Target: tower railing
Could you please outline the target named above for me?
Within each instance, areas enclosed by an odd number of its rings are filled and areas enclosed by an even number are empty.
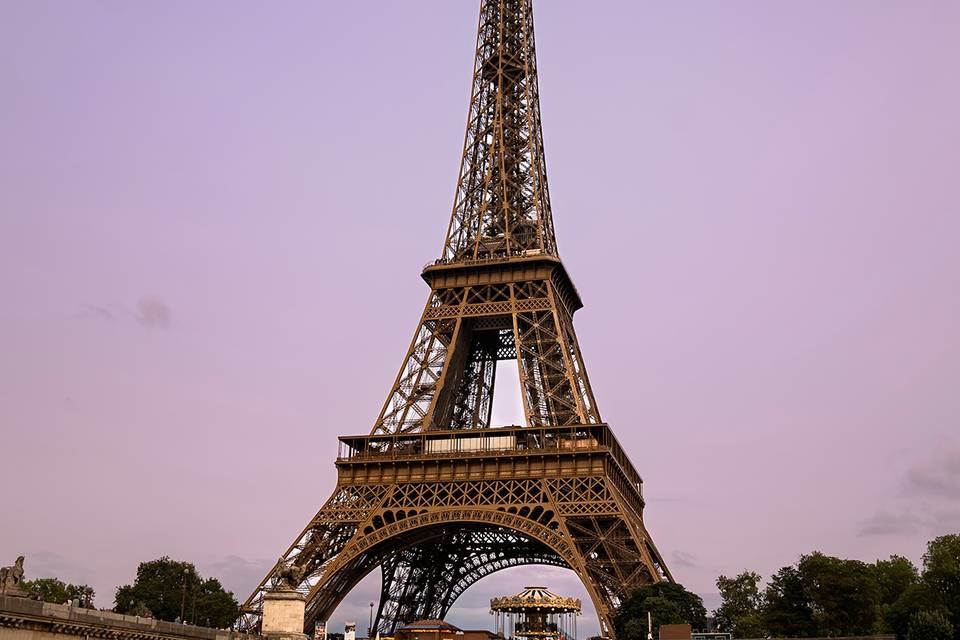
[[[642,495],[642,478],[635,469],[608,424],[598,424],[543,427],[509,426],[482,429],[436,430],[404,434],[345,436],[339,437],[338,464],[397,461],[419,459],[487,458],[491,456],[521,456],[535,454],[552,454],[561,455],[605,451],[609,453],[623,475],[623,480]]]

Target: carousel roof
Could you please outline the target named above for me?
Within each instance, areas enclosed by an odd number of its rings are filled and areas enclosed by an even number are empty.
[[[581,608],[581,603],[579,599],[559,596],[549,591],[545,586],[529,586],[516,595],[491,599],[491,610],[515,613],[540,610],[557,613],[572,612],[579,612]]]

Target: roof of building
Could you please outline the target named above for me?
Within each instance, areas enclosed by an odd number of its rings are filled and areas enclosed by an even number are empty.
[[[404,625],[399,629],[406,630],[418,629],[445,630],[459,631],[459,628],[445,621],[436,619],[424,619],[411,622]]]

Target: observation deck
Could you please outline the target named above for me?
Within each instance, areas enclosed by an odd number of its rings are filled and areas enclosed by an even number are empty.
[[[339,482],[354,484],[378,483],[549,477],[578,477],[600,474],[610,477],[625,498],[639,501],[640,510],[644,505],[642,490],[643,482],[608,425],[600,423],[555,427],[504,426],[484,429],[438,430],[405,434],[340,436],[337,463]]]
[[[527,251],[522,255],[493,255],[478,259],[462,260],[440,259],[426,265],[421,274],[422,279],[435,289],[439,288],[472,286],[541,280],[552,280],[570,315],[584,306],[582,299],[566,269],[559,257],[536,251]]]

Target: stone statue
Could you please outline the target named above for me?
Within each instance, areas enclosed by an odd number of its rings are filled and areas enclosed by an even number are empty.
[[[298,586],[302,578],[303,571],[293,564],[285,566],[279,571],[279,573],[281,580],[278,586],[280,590],[293,590]]]
[[[0,592],[4,595],[19,596],[24,597],[29,595],[20,587],[24,574],[23,563],[24,565],[24,556],[19,556],[13,566],[0,567]]]

